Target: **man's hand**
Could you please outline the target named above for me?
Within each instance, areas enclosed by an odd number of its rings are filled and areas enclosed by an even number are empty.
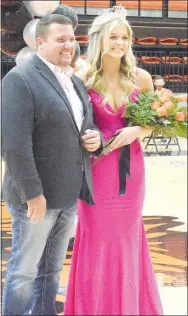
[[[89,130],[86,130],[84,135],[82,136],[83,144],[84,148],[88,151],[90,152],[94,152],[100,147],[101,143],[101,136],[98,130],[93,130],[87,129]]]
[[[29,220],[35,221],[39,221],[43,219],[45,215],[46,211],[46,200],[43,194],[32,199],[27,201],[28,209],[27,213],[27,217],[31,219]]]

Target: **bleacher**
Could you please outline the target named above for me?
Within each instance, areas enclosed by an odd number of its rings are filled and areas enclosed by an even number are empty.
[[[143,0],[142,1],[136,0],[117,0],[115,5],[120,5],[124,6],[128,9],[138,9],[140,4],[141,9],[152,10],[162,10],[163,4],[163,0],[151,0],[147,1]],[[105,0],[103,1],[97,0],[95,1],[91,0],[64,0],[60,3],[76,8],[74,7],[84,7],[86,3],[87,8],[88,7],[93,8],[98,8],[96,7],[103,8],[107,8],[115,4],[112,3],[116,1]],[[179,11],[179,10],[183,11],[187,10],[187,6],[186,1],[170,0],[168,2],[169,10],[175,11]]]
[[[79,18],[79,24],[76,30],[76,37],[81,49],[81,57],[85,58],[88,41],[88,29],[95,16],[104,9],[120,4],[126,8],[128,13],[127,17],[132,27],[134,36],[133,43],[133,50],[138,62],[138,66],[149,71],[153,78],[157,75],[163,75],[166,81],[166,87],[171,89],[174,93],[187,92],[187,62],[188,58],[187,49],[188,44],[187,33],[187,0],[180,1],[176,0],[152,0],[148,1],[140,0],[106,0],[102,1],[98,0],[94,1],[90,0],[64,0],[60,3],[73,7]],[[14,57],[8,56],[2,54],[2,76],[10,70],[15,64]]]
[[[187,92],[187,47],[188,43],[187,36],[187,23],[186,19],[187,11],[187,1],[169,0],[156,0],[152,1],[136,0],[132,1],[124,0],[110,0],[102,1],[82,0],[84,1],[63,0],[62,4],[68,5],[74,8],[78,15],[79,19],[79,24],[76,30],[77,40],[80,45],[82,57],[85,59],[88,40],[87,32],[90,24],[95,16],[104,9],[120,4],[126,8],[128,12],[127,18],[131,25],[134,33],[133,44],[133,50],[138,62],[138,66],[149,71],[153,78],[157,75],[163,75],[166,81],[166,87],[171,89],[174,92]]]

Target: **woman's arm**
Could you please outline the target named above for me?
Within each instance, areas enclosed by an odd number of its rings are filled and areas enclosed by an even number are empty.
[[[144,92],[149,91],[154,92],[154,89],[152,79],[150,74],[146,71],[140,68],[137,68],[137,80],[138,78],[137,82],[138,86],[140,89],[141,93]]]
[[[137,83],[141,93],[148,91],[154,92],[154,89],[152,79],[150,74],[146,71],[140,68],[137,68],[137,73],[138,79]],[[152,133],[152,129],[150,128],[146,128],[137,126],[138,133],[138,137],[142,139],[147,136],[151,134]]]
[[[112,143],[110,147],[112,151],[113,150],[119,148],[125,145],[131,144],[134,140],[138,138],[142,139],[152,133],[152,129],[150,128],[146,128],[138,126],[134,126],[130,127],[126,127],[121,129],[117,131],[119,134]],[[137,68],[136,72],[137,74],[137,85],[141,93],[148,91],[154,92],[152,79],[149,73],[143,69]]]

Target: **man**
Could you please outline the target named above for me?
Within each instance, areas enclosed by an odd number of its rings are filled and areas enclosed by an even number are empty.
[[[162,76],[158,76],[158,74],[155,78],[154,85],[156,86],[156,90],[153,92],[156,94],[161,98],[162,97],[168,96],[172,96],[172,91],[169,89],[164,88],[165,82]]]
[[[37,55],[23,65],[15,67],[3,78],[2,137],[3,156],[6,166],[3,187],[3,196],[12,217],[12,253],[9,261],[3,300],[3,315],[57,315],[55,307],[55,300],[59,285],[59,275],[64,261],[71,232],[76,216],[75,205],[78,197],[89,203],[93,203],[89,156],[91,152],[100,152],[101,142],[99,131],[93,129],[92,109],[88,99],[87,92],[81,80],[74,76],[69,66],[74,55],[74,46],[75,38],[71,22],[68,18],[56,14],[42,17],[37,26],[36,35],[38,47]]]

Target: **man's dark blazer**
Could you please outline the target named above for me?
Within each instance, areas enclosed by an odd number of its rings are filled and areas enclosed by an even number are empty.
[[[14,67],[3,79],[2,88],[2,152],[6,167],[3,185],[3,199],[8,203],[18,206],[43,193],[47,201],[47,207],[51,209],[63,208],[75,203],[79,196],[89,203],[93,204],[92,191],[91,168],[89,154],[83,147],[81,137],[86,129],[93,128],[93,120],[92,107],[89,101],[86,88],[81,80],[74,75],[71,77],[74,87],[82,102],[84,111],[84,119],[80,133],[76,124],[71,106],[65,92],[53,73],[48,67],[36,54],[32,59],[21,66]]]

